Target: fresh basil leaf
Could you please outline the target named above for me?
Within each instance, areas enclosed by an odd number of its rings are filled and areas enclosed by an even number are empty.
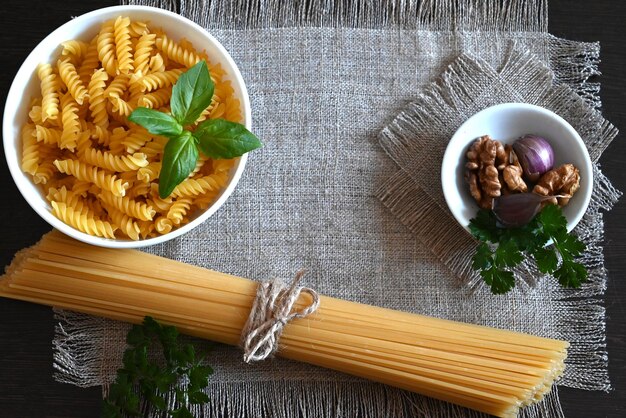
[[[187,71],[182,73],[173,87],[170,103],[172,114],[179,123],[184,126],[194,123],[203,111],[210,105],[214,91],[214,84],[210,77],[206,63],[203,59]]]
[[[182,135],[169,139],[164,148],[162,166],[159,179],[159,194],[161,198],[165,198],[170,195],[177,185],[187,178],[195,166],[198,158],[198,151],[192,134],[188,131],[184,131]]]
[[[152,134],[157,135],[162,135],[170,138],[181,134],[183,130],[182,126],[171,116],[165,113],[144,107],[138,107],[128,116],[128,120],[142,126]]]
[[[248,152],[261,147],[262,145],[261,141],[241,124],[221,119],[210,119],[201,123],[195,131],[194,135],[198,140],[198,145],[202,153],[208,157],[216,159],[228,159],[238,157]]]

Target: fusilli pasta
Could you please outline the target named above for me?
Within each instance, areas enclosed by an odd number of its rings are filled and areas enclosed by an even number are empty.
[[[126,238],[136,240],[166,234],[190,221],[195,213],[212,205],[227,183],[236,160],[213,160],[201,154],[188,179],[179,185],[171,196],[161,199],[158,192],[160,171],[167,138],[151,134],[144,128],[129,121],[127,117],[138,106],[153,108],[166,113],[170,112],[169,103],[173,87],[186,68],[207,57],[205,51],[198,51],[185,39],[175,42],[159,29],[153,29],[146,23],[120,17],[103,24],[96,35],[89,40],[70,40],[63,43],[56,65],[42,64],[37,67],[41,96],[30,101],[28,121],[21,129],[21,169],[32,177],[33,183],[39,184],[51,206],[51,212],[63,222],[84,233],[111,239]],[[210,74],[215,86],[211,104],[202,114],[196,124],[206,119],[221,116],[240,122],[240,105],[220,65],[209,65]]]

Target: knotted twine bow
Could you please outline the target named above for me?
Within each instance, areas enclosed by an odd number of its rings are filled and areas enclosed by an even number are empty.
[[[258,287],[256,296],[250,314],[241,334],[241,343],[244,350],[243,360],[247,363],[264,360],[278,349],[278,342],[285,326],[288,322],[296,318],[303,318],[316,311],[320,303],[318,292],[308,287],[296,286],[304,275],[306,270],[299,270],[288,288],[278,279],[260,283]],[[311,297],[311,303],[300,311],[291,311],[301,293],[308,293]]]

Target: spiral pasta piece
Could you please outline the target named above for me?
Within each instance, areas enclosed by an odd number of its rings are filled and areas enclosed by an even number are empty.
[[[148,204],[133,200],[133,199],[127,196],[121,197],[115,196],[109,192],[102,192],[97,196],[107,205],[112,206],[126,215],[144,221],[151,221],[156,213],[155,209],[148,205]]]
[[[115,175],[107,174],[106,172],[88,164],[72,159],[67,159],[65,160],[55,160],[54,164],[60,173],[70,174],[80,180],[88,181],[96,185],[105,190],[109,191],[117,196],[124,196],[129,184],[124,182]]]
[[[152,138],[152,141],[148,141],[143,147],[139,148],[138,152],[145,154],[150,158],[151,158],[158,154],[162,153],[166,143],[167,143],[167,139],[160,136],[156,136]]]
[[[30,121],[38,125],[40,125],[44,123],[43,119],[42,118],[42,109],[40,105],[34,105],[29,112],[29,117]]]
[[[151,91],[166,87],[172,86],[178,79],[183,72],[183,69],[174,69],[160,72],[156,72],[146,75],[138,81],[144,86],[147,91]]]
[[[149,65],[149,73],[161,72],[166,71],[165,68],[166,68],[164,60],[162,55],[158,53],[156,54],[150,58]]]
[[[109,125],[109,119],[106,107],[106,99],[104,96],[104,92],[108,78],[107,73],[101,68],[92,74],[88,85],[89,99],[90,97],[89,108],[94,125],[98,126],[101,130],[106,131]]]
[[[149,108],[159,108],[168,103],[172,93],[172,88],[171,86],[163,88],[144,95],[139,99],[138,104],[139,106],[143,106]]]
[[[108,99],[117,98],[121,98],[126,90],[128,86],[130,78],[127,74],[119,74],[113,79],[109,85],[104,91],[104,97]]]
[[[129,28],[130,36],[134,37],[138,37],[143,35],[149,33],[149,30],[147,26],[147,23],[142,21],[132,21],[130,24]]]
[[[189,177],[193,177],[202,170],[203,167],[209,159],[209,158],[202,154],[201,153],[197,159],[196,164],[196,165],[189,175],[187,176]]]
[[[141,127],[131,128],[129,134],[122,140],[122,144],[126,147],[126,152],[131,153],[136,152],[148,142],[152,140],[152,136],[145,128]]]
[[[109,136],[109,143],[108,145],[111,152],[115,154],[122,154],[125,149],[123,142],[128,134],[129,132],[122,127],[118,127],[113,129]],[[147,155],[147,154],[140,151],[142,153]]]
[[[83,158],[85,162],[94,166],[106,169],[106,170],[124,172],[137,170],[148,165],[148,160],[145,154],[137,153],[130,155],[115,155],[108,152],[93,148],[90,148],[84,151]],[[132,176],[134,179],[135,175],[133,172]]]
[[[150,188],[150,183],[139,182],[135,182],[129,190],[128,190],[126,195],[131,198],[146,197],[150,192],[151,186]],[[149,205],[150,202],[145,202]]]
[[[131,103],[136,103],[141,95],[145,92],[145,88],[139,81],[142,77],[141,72],[131,74],[129,81],[129,96],[128,101]]]
[[[71,59],[75,65],[81,58],[85,56],[89,47],[88,43],[78,40],[70,40],[61,43],[63,49],[61,53],[62,56],[66,56]]]
[[[194,52],[184,48],[169,38],[165,34],[161,34],[156,39],[156,47],[160,50],[170,59],[188,68],[190,68],[202,59]]]
[[[173,224],[177,226],[180,225],[188,211],[190,210],[192,203],[192,198],[180,198],[173,202],[166,216],[167,218],[171,220]]]
[[[111,205],[105,204],[104,203],[104,207],[108,213],[112,221],[112,223],[118,227],[120,232],[121,232],[129,238],[133,240],[140,240],[140,229],[136,222],[131,218]]]
[[[84,181],[79,180],[75,180],[71,186],[71,190],[73,194],[79,195],[83,197],[87,197],[87,192],[90,190],[93,185],[92,183]],[[70,178],[72,177],[67,177]]]
[[[171,220],[164,216],[158,217],[155,221],[154,225],[157,232],[163,235],[169,233],[173,228],[173,224]]]
[[[131,42],[130,37],[130,30],[129,28],[131,23],[128,17],[118,16],[114,23],[114,32],[116,55],[118,63],[118,72],[128,74],[133,70],[133,59]]]
[[[161,162],[151,162],[143,167],[137,170],[137,180],[145,183],[149,183],[157,179],[158,179],[162,165]]]
[[[54,165],[53,165],[52,161],[47,160],[43,161],[39,164],[35,173],[33,176],[33,182],[36,184],[42,184],[44,185],[48,183],[53,176],[55,171]]]
[[[35,137],[32,136],[35,128],[33,125],[27,124],[22,129],[21,137],[22,141],[22,156],[21,167],[22,171],[35,176],[40,159],[39,152],[40,148]]]
[[[47,64],[40,64],[37,69],[37,74],[40,81],[40,85],[42,97],[42,102],[41,106],[42,112],[42,121],[57,119],[59,112],[59,93],[58,91],[60,87],[59,83],[51,65],[46,63]]]
[[[61,140],[62,130],[53,128],[48,128],[41,125],[36,125],[33,134],[38,142],[42,142],[46,144],[53,145],[59,145]]]
[[[149,221],[137,221],[137,224],[140,230],[140,235],[142,239],[145,239],[151,235],[152,231],[154,231],[155,227],[153,222]]]
[[[68,90],[78,104],[82,105],[88,96],[88,92],[79,77],[74,65],[68,58],[59,60],[57,64],[60,77],[64,84],[67,86]]]
[[[206,193],[220,190],[225,184],[227,180],[227,175],[224,173],[217,173],[195,179],[191,178],[186,179],[177,186],[172,193],[172,196],[177,197],[197,196]]]
[[[80,78],[84,85],[88,84],[91,78],[92,73],[97,69],[99,65],[98,44],[98,36],[96,35],[91,41],[86,52],[82,61],[77,71]]]
[[[115,155],[109,152],[103,151],[93,148],[89,148],[84,151],[82,155],[85,162],[94,166],[108,170],[120,172],[135,171],[149,164],[145,154],[137,153],[130,155]],[[134,172],[133,177],[135,176]]]
[[[103,67],[110,76],[115,76],[117,72],[114,26],[114,22],[109,21],[104,23],[98,35],[97,44],[98,57]]]
[[[69,92],[61,97],[62,125],[63,126],[61,138],[58,146],[62,149],[68,149],[72,151],[76,148],[80,129],[80,123],[78,113],[78,106],[76,102]]]
[[[112,99],[113,106],[112,104],[112,111],[126,118],[130,115],[135,108],[136,107],[125,100],[119,97],[116,97]]]
[[[203,210],[204,210],[211,206],[215,201],[217,194],[217,192],[213,192],[202,195],[199,195],[193,202],[197,207]]]
[[[224,159],[212,160],[212,166],[213,172],[217,174],[224,173],[229,173],[235,163],[235,162],[239,159],[236,158],[232,159]]]
[[[243,120],[241,112],[241,108],[240,103],[238,99],[233,97],[226,98],[224,103],[225,107],[223,116],[226,120],[234,122],[240,122]]]
[[[144,33],[139,38],[135,47],[134,58],[133,66],[136,73],[144,74],[144,75],[148,73],[151,54],[156,41],[156,35],[149,33]]]
[[[98,208],[94,208],[95,204],[91,201],[83,198],[81,194],[77,193],[73,190],[69,190],[64,185],[59,188],[50,188],[46,197],[49,201],[54,201],[64,203],[75,210],[74,211],[82,213],[90,213],[90,217],[97,218]]]
[[[62,221],[80,231],[91,235],[113,239],[115,238],[115,232],[116,228],[108,222],[95,219],[93,214],[86,210],[78,211],[65,203],[53,201],[51,203],[53,214]]]

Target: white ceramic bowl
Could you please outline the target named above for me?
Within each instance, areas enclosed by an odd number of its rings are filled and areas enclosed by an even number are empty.
[[[221,64],[232,83],[234,95],[240,100],[245,126],[251,128],[251,112],[249,99],[243,79],[235,63],[223,46],[212,36],[197,24],[174,13],[157,8],[141,6],[116,6],[96,10],[80,16],[64,24],[41,41],[25,60],[14,79],[7,97],[3,118],[3,139],[5,154],[11,174],[18,188],[31,207],[46,221],[60,231],[74,238],[93,245],[115,248],[134,248],[161,243],[179,236],[198,226],[219,209],[233,191],[242,174],[247,156],[242,156],[232,170],[229,183],[213,205],[206,210],[195,214],[192,220],[186,225],[162,236],[136,241],[121,239],[112,240],[93,236],[83,233],[62,222],[51,213],[51,207],[42,192],[20,168],[21,150],[20,129],[26,123],[28,115],[28,106],[31,99],[40,95],[36,69],[37,65],[42,62],[51,62],[59,56],[61,51],[60,42],[72,39],[90,40],[99,30],[102,23],[121,15],[127,16],[134,20],[148,21],[152,27],[161,27],[174,41],[184,37],[193,43],[198,50],[205,50],[212,61]]]
[[[579,135],[571,125],[558,115],[542,107],[521,103],[505,103],[488,108],[470,117],[455,133],[448,144],[442,161],[441,178],[444,196],[451,212],[459,223],[467,229],[471,218],[475,216],[479,208],[477,204],[470,194],[469,189],[464,177],[466,154],[471,143],[481,136],[487,135],[508,145],[525,134],[534,134],[545,138],[553,148],[555,157],[554,166],[557,167],[565,163],[573,163],[580,171],[580,188],[563,210],[568,222],[568,230],[573,229],[583,216],[589,204],[593,187],[593,176],[591,160],[585,145]]]

